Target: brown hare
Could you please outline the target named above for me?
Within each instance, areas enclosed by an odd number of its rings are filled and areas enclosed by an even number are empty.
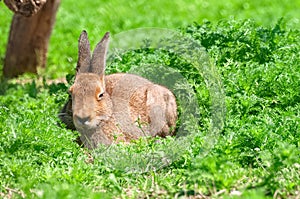
[[[174,134],[177,117],[177,107],[175,98],[171,91],[164,87],[153,83],[146,79],[136,75],[123,73],[112,74],[105,76],[106,57],[109,41],[109,35],[108,31],[97,45],[92,55],[90,51],[90,46],[86,31],[83,31],[79,38],[79,45],[78,60],[74,84],[70,87],[69,91],[71,96],[59,115],[59,118],[65,123],[68,128],[79,131],[80,135],[80,139],[84,146],[91,149],[95,148],[100,144],[110,145],[112,143],[121,141],[128,142],[133,139],[136,139],[142,136],[159,136],[163,137]]]

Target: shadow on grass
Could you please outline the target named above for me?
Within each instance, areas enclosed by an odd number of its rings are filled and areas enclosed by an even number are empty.
[[[25,94],[26,92],[31,98],[36,98],[38,93],[41,89],[45,89],[48,90],[50,95],[62,92],[67,92],[68,85],[69,84],[64,81],[59,82],[61,81],[60,80],[56,81],[46,81],[46,79],[38,79],[34,77],[30,79],[7,79],[2,76],[0,76],[0,95],[6,95],[8,90],[13,89],[17,90],[18,89],[23,90]]]
[[[3,78],[4,77],[0,77],[0,95],[5,95],[7,90],[11,89],[15,89],[19,86],[17,84],[9,83],[9,81],[8,80]]]

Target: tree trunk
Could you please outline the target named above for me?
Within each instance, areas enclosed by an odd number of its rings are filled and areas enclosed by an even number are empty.
[[[47,0],[47,1],[39,12],[31,17],[27,17],[17,14],[14,15],[11,25],[10,34],[7,47],[6,55],[4,63],[3,73],[6,78],[15,77],[26,72],[37,73],[37,66],[45,67],[49,40],[54,22],[56,14],[60,1],[61,0]]]

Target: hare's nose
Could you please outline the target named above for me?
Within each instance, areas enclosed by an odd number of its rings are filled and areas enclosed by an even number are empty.
[[[90,119],[89,115],[88,117],[84,117],[76,116],[75,117],[81,124],[85,124],[86,122],[90,120]]]

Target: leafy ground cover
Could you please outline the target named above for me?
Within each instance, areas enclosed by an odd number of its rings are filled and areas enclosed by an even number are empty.
[[[66,91],[68,84],[47,84],[48,75],[43,81],[36,80],[28,83],[20,83],[20,79],[11,81],[0,81],[0,197],[7,198],[130,198],[256,198],[299,198],[300,182],[300,64],[300,31],[296,28],[291,28],[294,19],[288,20],[275,20],[271,16],[270,21],[256,18],[256,22],[249,20],[225,20],[210,22],[193,23],[188,19],[196,21],[196,15],[180,14],[186,24],[182,25],[180,18],[172,19],[162,17],[161,22],[143,16],[130,24],[126,21],[99,25],[91,37],[91,43],[95,43],[103,26],[116,32],[127,29],[142,26],[162,26],[168,21],[169,27],[182,26],[178,31],[202,45],[220,74],[225,93],[226,114],[224,126],[213,147],[206,156],[201,155],[206,144],[201,135],[209,130],[209,125],[211,100],[202,73],[195,73],[195,67],[170,52],[164,52],[150,49],[130,51],[108,66],[108,72],[127,71],[129,66],[144,63],[158,63],[168,66],[174,66],[185,77],[194,90],[198,99],[200,120],[197,124],[200,134],[191,138],[189,146],[183,150],[175,161],[162,168],[145,172],[129,172],[125,169],[110,167],[107,161],[121,161],[119,165],[128,165],[134,168],[137,161],[124,159],[118,156],[119,151],[129,154],[138,154],[144,151],[152,152],[173,142],[175,138],[147,140],[141,139],[129,145],[118,145],[110,148],[106,154],[95,151],[87,152],[76,144],[77,133],[59,126],[57,114],[67,97]],[[65,24],[55,28],[49,55],[49,68],[45,73],[49,72],[51,77],[61,77],[67,72],[72,73],[75,65],[77,32],[82,31],[74,29],[74,24],[81,24],[92,31],[95,18],[84,19],[68,15],[67,10],[75,10],[76,6],[64,0],[57,24]],[[111,0],[112,4],[106,3],[103,10],[88,13],[95,16],[99,12],[109,12],[110,20],[116,20],[110,12],[111,5],[119,6]],[[238,7],[238,2],[231,1],[224,5],[227,11]],[[286,2],[277,11],[283,15],[292,5]],[[141,4],[139,8],[140,16],[147,11]],[[249,1],[248,6],[242,3],[242,8],[253,8]],[[216,3],[217,7],[209,7],[215,12],[221,5]],[[135,13],[129,13],[128,17],[134,17]],[[1,57],[5,49],[1,45]],[[245,11],[241,18],[248,17]],[[187,128],[195,124],[186,123]],[[125,8],[120,14],[128,13]],[[81,7],[87,6],[83,2]]]
[[[171,198],[176,197],[235,197],[234,194],[242,194],[242,198],[262,198],[273,197],[282,198],[299,196],[300,173],[299,156],[299,132],[300,72],[299,40],[300,34],[298,30],[287,30],[281,21],[270,29],[260,26],[251,21],[222,21],[215,24],[207,22],[188,26],[181,31],[197,40],[204,46],[219,70],[226,92],[226,121],[222,133],[213,149],[204,157],[199,155],[205,143],[198,135],[190,140],[191,144],[177,160],[160,170],[143,173],[131,173],[108,167],[102,156],[94,159],[93,163],[88,163],[91,157],[75,143],[76,133],[70,131],[58,126],[57,112],[67,97],[66,91],[67,85],[61,84],[44,84],[39,85],[34,82],[25,84],[11,83],[1,83],[1,128],[1,195],[7,197],[11,194],[17,197],[64,198],[133,197]],[[164,60],[173,60],[171,55],[161,57],[161,52],[149,51],[139,53],[134,51],[125,55],[122,63],[114,64],[122,69],[127,64],[138,62],[140,56],[150,55],[149,61]],[[120,145],[111,150],[130,150],[129,154],[142,150],[151,150],[153,141],[140,140],[131,146]],[[209,99],[207,99],[201,114],[209,116]],[[195,87],[199,95],[205,95],[205,90]],[[205,130],[206,118],[201,118],[202,130]],[[187,68],[192,74],[193,68]]]
[[[57,78],[73,72],[73,67],[76,61],[77,43],[78,36],[83,28],[88,31],[91,43],[96,43],[101,35],[110,30],[113,34],[137,28],[150,27],[156,27],[174,29],[186,26],[195,22],[201,22],[205,20],[216,22],[222,19],[253,19],[260,25],[268,26],[276,24],[277,20],[281,17],[288,19],[288,27],[299,29],[300,25],[300,16],[299,11],[300,5],[300,1],[296,0],[267,0],[261,1],[257,0],[249,1],[231,0],[226,2],[215,0],[206,1],[204,0],[191,0],[187,1],[183,0],[165,1],[154,0],[149,2],[143,0],[139,0],[132,2],[122,0],[83,2],[79,1],[75,3],[71,0],[63,0],[61,3],[50,43],[48,57],[48,66],[43,75],[49,78]],[[0,5],[0,54],[2,63],[5,53],[7,38],[12,15],[2,2]]]

